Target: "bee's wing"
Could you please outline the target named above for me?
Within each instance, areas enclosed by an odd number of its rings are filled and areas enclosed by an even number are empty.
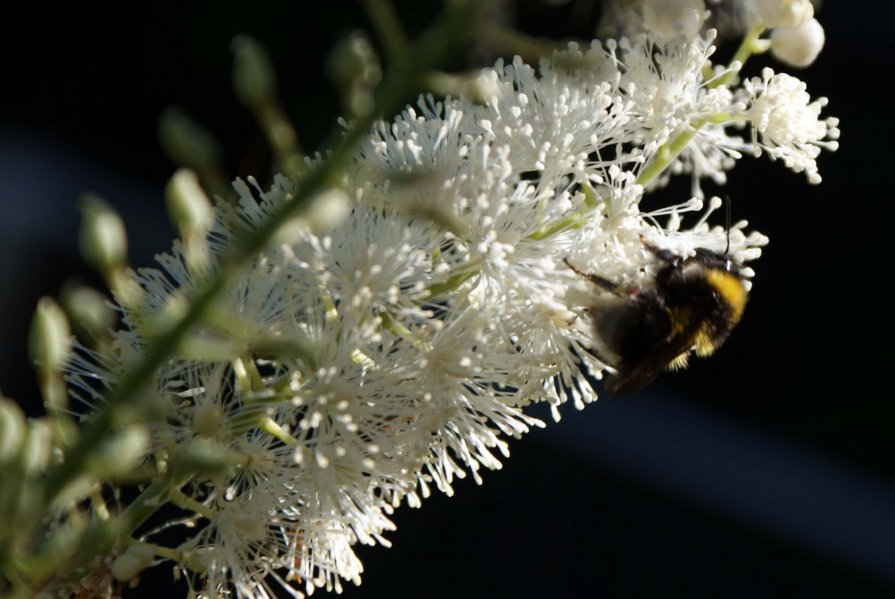
[[[699,323],[695,322],[683,330],[671,336],[659,344],[642,359],[638,362],[622,368],[615,374],[609,377],[604,387],[609,396],[616,396],[637,391],[647,386],[677,358],[691,349],[694,342],[694,336],[699,327]]]

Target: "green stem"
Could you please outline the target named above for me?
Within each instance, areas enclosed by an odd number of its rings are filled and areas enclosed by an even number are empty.
[[[448,280],[443,283],[433,285],[428,288],[430,293],[429,296],[430,299],[438,296],[446,292],[455,290],[464,282],[470,278],[478,274],[479,272],[475,267],[469,270],[449,277]]]
[[[174,486],[172,481],[168,476],[152,483],[143,490],[138,497],[127,506],[118,518],[118,522],[121,532],[130,536],[140,525],[165,503],[171,490]]]
[[[204,517],[209,520],[213,520],[215,516],[214,509],[197,501],[176,488],[172,488],[167,495],[172,504],[185,510],[193,512]]]
[[[730,64],[737,62],[742,66],[752,54],[766,52],[766,48],[757,43],[765,28],[763,24],[756,24],[749,29],[733,57]],[[729,69],[728,71],[716,79],[708,83],[708,88],[716,88],[722,85],[727,85],[737,73]]]
[[[704,121],[699,121],[692,125],[690,129],[679,134],[673,139],[661,147],[656,153],[653,159],[640,173],[637,178],[636,183],[643,186],[647,185],[666,169],[683,150],[693,138],[698,130],[704,123]]]
[[[397,337],[406,338],[410,338],[412,334],[411,331],[398,321],[395,320],[390,313],[384,312],[382,315],[382,328],[390,332]]]
[[[541,228],[527,236],[528,240],[540,241],[548,238],[562,231],[572,228],[577,228],[587,222],[585,215],[579,212],[574,212],[566,215]]]
[[[293,437],[275,421],[269,417],[263,417],[257,424],[258,428],[263,431],[284,443],[287,447],[294,448],[298,446],[298,441]]]

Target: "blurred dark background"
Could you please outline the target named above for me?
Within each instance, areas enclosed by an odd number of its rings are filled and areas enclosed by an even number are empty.
[[[744,218],[772,240],[760,259],[746,316],[722,350],[709,360],[694,360],[686,371],[664,376],[645,393],[619,400],[602,400],[580,413],[568,406],[562,421],[511,445],[513,454],[502,471],[486,473],[484,486],[460,481],[455,498],[432,497],[421,510],[399,509],[391,548],[360,549],[366,568],[362,587],[345,591],[348,597],[470,597],[552,595],[793,597],[890,596],[895,592],[895,415],[891,390],[890,189],[881,169],[891,158],[895,128],[880,80],[895,67],[886,15],[855,9],[852,3],[826,2],[817,16],[826,29],[827,46],[813,67],[795,74],[807,82],[811,95],[831,98],[826,113],[841,117],[841,150],[819,159],[824,182],[818,187],[764,158],[740,160],[725,191],[734,199],[735,219]],[[240,32],[259,38],[273,55],[284,103],[307,149],[319,145],[337,116],[339,102],[321,67],[335,41],[355,27],[370,28],[355,2],[268,2],[251,9],[236,3],[164,0],[110,10],[76,4],[55,8],[27,4],[1,40],[4,79],[0,115],[0,244],[0,389],[39,414],[39,396],[25,350],[28,321],[39,296],[56,293],[69,276],[99,284],[77,255],[78,198],[85,190],[100,193],[122,213],[129,229],[133,264],[150,265],[154,254],[168,249],[173,233],[164,211],[163,187],[174,168],[158,147],[157,124],[161,110],[176,104],[221,139],[230,174],[264,176],[268,157],[262,134],[232,94],[230,40]],[[515,9],[521,30],[556,37],[586,37],[596,16],[586,3],[551,8],[520,0]],[[410,32],[419,32],[437,11],[438,2],[397,2]],[[135,596],[153,596],[170,581],[170,569],[158,568]],[[752,74],[758,70],[768,60],[749,62]]]

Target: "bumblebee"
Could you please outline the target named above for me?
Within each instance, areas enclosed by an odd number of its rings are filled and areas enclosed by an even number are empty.
[[[692,257],[682,257],[643,241],[645,245],[660,263],[654,279],[648,286],[623,286],[596,274],[583,272],[564,259],[565,265],[600,289],[588,309],[593,321],[593,353],[616,370],[605,382],[604,388],[611,397],[636,391],[648,385],[664,370],[685,367],[691,351],[702,357],[711,355],[722,345],[742,316],[748,298],[741,266],[726,253],[722,254],[700,247]]]

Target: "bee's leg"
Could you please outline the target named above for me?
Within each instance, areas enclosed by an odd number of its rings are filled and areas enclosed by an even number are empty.
[[[642,234],[640,238],[644,246],[659,259],[666,262],[672,262],[681,258],[667,249],[657,247],[646,239]]]
[[[580,276],[586,279],[595,285],[615,295],[622,297],[627,297],[626,290],[617,284],[605,278],[595,274],[585,272],[572,265],[567,258],[563,258],[563,262],[573,271]]]

